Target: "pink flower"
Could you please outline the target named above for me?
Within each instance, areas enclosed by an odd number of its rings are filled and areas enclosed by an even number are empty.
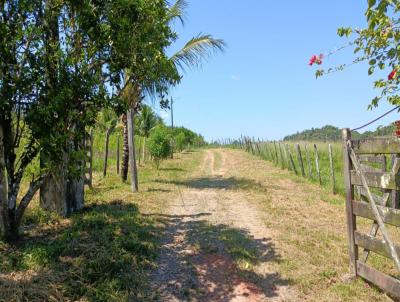
[[[309,65],[312,66],[318,59],[319,58],[315,55],[314,55],[310,58]]]
[[[388,80],[393,80],[397,75],[397,71],[398,70],[394,69],[392,71],[388,76]]]
[[[320,56],[314,55],[310,58],[309,65],[311,66],[315,64],[321,65],[322,63],[322,59],[323,61],[324,55],[322,54],[318,55]]]

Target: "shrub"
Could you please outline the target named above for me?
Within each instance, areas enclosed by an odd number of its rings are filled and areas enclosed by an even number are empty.
[[[149,139],[149,149],[150,153],[154,160],[156,164],[157,169],[159,168],[160,162],[168,157],[171,153],[171,141],[168,129],[163,126],[156,126],[151,132]]]

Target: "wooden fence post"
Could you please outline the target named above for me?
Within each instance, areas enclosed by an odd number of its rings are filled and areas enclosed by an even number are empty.
[[[330,170],[332,185],[332,193],[335,194],[336,194],[335,174],[334,171],[333,156],[332,147],[331,143],[330,145],[329,143],[329,156],[330,166]]]
[[[391,207],[395,209],[400,209],[400,194],[399,190],[392,190],[391,197]],[[394,165],[396,158],[399,158],[400,156],[397,154],[393,154],[391,160],[392,166]]]
[[[283,169],[285,168],[285,164],[283,156],[282,147],[281,149],[281,144],[282,143],[278,142],[279,152],[280,150],[281,164],[281,168]]]
[[[287,168],[290,172],[291,168],[288,154],[287,153],[287,149],[286,151],[285,145],[283,145],[283,149],[286,163],[287,167]]]
[[[316,144],[314,144],[315,159],[317,175],[318,176],[319,184],[322,185],[322,181],[320,171],[319,162],[319,158],[318,149]]]
[[[93,148],[94,138],[93,129],[91,129],[90,133],[90,137],[89,154],[89,188],[92,188],[93,186]]]
[[[312,168],[311,164],[310,155],[308,151],[307,144],[305,144],[306,160],[307,160],[308,170],[308,175],[309,179],[312,179],[313,178],[312,173]]]
[[[117,172],[118,176],[120,173],[120,136],[118,133],[117,140],[117,160],[116,164]]]
[[[353,205],[352,205],[354,197],[354,187],[351,183],[350,172],[352,169],[352,165],[349,152],[349,147],[347,143],[351,138],[351,134],[350,129],[342,129],[343,141],[343,161],[344,175],[346,194],[346,207],[347,225],[349,245],[350,264],[350,268],[351,272],[354,276],[357,276],[358,247],[355,244],[354,233],[356,230],[356,218],[353,212]]]
[[[297,143],[296,145],[297,155],[301,171],[302,176],[305,177],[305,173],[303,161],[301,152],[300,145]]]
[[[296,173],[294,174],[298,175],[297,169],[296,169],[295,165],[290,149],[288,144],[286,144],[287,152],[289,156],[290,161],[292,168],[292,170]]]

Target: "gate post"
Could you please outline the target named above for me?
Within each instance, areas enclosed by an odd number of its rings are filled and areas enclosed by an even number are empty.
[[[353,213],[353,207],[352,203],[354,199],[354,187],[351,183],[350,172],[352,168],[352,165],[349,152],[349,147],[347,143],[351,138],[351,134],[350,129],[347,128],[342,130],[343,148],[343,156],[344,176],[346,195],[346,208],[347,226],[349,246],[350,266],[350,270],[354,277],[357,276],[358,247],[355,244],[354,233],[356,230],[356,217]]]

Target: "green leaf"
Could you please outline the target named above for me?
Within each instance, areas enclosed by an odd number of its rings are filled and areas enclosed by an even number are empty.
[[[376,0],[368,0],[368,7],[370,8],[374,6],[375,6],[376,2]]]
[[[374,67],[370,67],[368,70],[368,75],[372,75],[374,72]]]

